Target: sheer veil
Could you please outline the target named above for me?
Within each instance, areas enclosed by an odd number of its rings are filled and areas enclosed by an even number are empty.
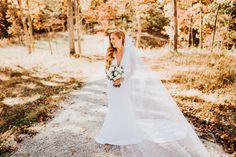
[[[151,68],[146,65],[138,55],[134,45],[130,37],[126,33],[125,40],[125,47],[128,53],[126,54],[128,67],[130,67],[130,74],[124,79],[131,79],[131,86],[130,90],[132,106],[132,110],[135,116],[135,121],[142,132],[140,135],[141,141],[140,143],[129,145],[122,145],[120,148],[122,156],[127,157],[208,157],[209,155],[207,151],[189,123],[188,122],[167,90],[162,83],[157,72],[152,71]],[[97,75],[97,79],[103,77],[105,78],[105,74],[103,71],[103,75]]]
[[[182,113],[179,109],[176,103],[162,83],[157,73],[152,71],[138,56],[135,48],[132,42],[130,37],[126,34],[125,46],[128,50],[129,59],[130,63],[130,67],[133,67],[133,71],[131,78],[131,85],[132,105],[134,114],[136,118],[136,122],[143,132],[142,136],[142,142],[132,145],[123,146],[121,148],[123,156],[130,157],[154,157],[158,156],[169,157],[209,157],[208,153],[206,149]]]

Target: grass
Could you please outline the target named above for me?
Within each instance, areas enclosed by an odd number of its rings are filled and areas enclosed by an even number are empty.
[[[235,87],[236,77],[236,65],[235,58],[233,57],[222,54],[221,55],[215,54],[183,54],[185,55],[179,57],[178,59],[174,58],[172,58],[172,60],[175,64],[177,66],[181,64],[182,66],[186,66],[197,65],[199,69],[203,69],[201,70],[193,71],[189,71],[179,72],[173,75],[171,81],[178,83],[183,83],[187,85],[185,86],[192,87],[198,89],[203,92],[212,92],[218,89],[225,88],[226,88],[232,85]]]

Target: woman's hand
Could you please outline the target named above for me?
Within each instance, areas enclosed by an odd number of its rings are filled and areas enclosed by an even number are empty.
[[[118,80],[114,80],[113,83],[115,85],[120,85],[121,83],[121,79],[116,79]]]

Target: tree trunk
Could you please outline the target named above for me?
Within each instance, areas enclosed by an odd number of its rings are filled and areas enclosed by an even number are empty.
[[[178,38],[177,40],[178,34],[178,26],[177,11],[177,1],[176,0],[172,0],[174,12],[173,11],[174,17],[174,43],[173,47],[174,45],[173,50],[175,52],[177,52],[177,46],[178,42],[177,44]]]
[[[29,4],[29,2],[30,1],[26,0],[27,9],[28,13],[27,17],[28,19],[29,27],[28,32],[29,30],[29,35],[30,39],[29,43],[32,50],[34,49],[34,45],[33,30],[33,26],[31,16]]]
[[[188,47],[191,47],[193,42],[192,41],[192,16],[190,16],[189,26],[189,30],[188,41]]]
[[[82,51],[81,48],[81,33],[80,35],[81,31],[81,27],[79,26],[81,26],[80,22],[81,18],[81,9],[80,0],[75,0],[75,13],[76,19],[77,33],[77,39],[78,37],[77,43],[78,48],[77,50],[77,54],[78,52],[81,56]]]
[[[125,32],[127,25],[127,18],[126,17],[122,17],[122,28],[124,32]]]
[[[202,0],[200,0],[200,19],[199,32],[199,46],[201,50],[203,48],[203,44],[202,31],[202,27],[203,19],[202,21],[203,17],[202,10],[203,12],[202,5]]]
[[[67,0],[63,0],[62,4],[62,8],[61,12],[62,14],[66,14],[67,8],[66,3],[67,5]],[[62,19],[62,23],[63,31],[64,33],[67,29],[68,30],[66,23],[68,20],[67,20],[63,18]]]
[[[136,47],[139,47],[139,45],[141,38],[141,27],[140,16],[138,13],[137,15],[138,29],[138,31],[136,39]]]
[[[51,40],[52,38],[51,37],[50,28],[47,29],[48,33],[48,42],[50,50],[51,56],[53,53],[53,52],[51,44]]]
[[[193,34],[192,21],[192,13],[191,13],[189,21],[189,28],[188,41],[188,47],[191,47],[193,44]],[[192,0],[188,1],[190,2],[189,6],[190,6],[191,9],[193,5],[192,3]]]
[[[20,18],[23,26],[25,39],[26,42],[25,43],[28,49],[28,53],[31,54],[32,52],[32,50],[30,42],[30,35],[28,31],[28,29],[26,23],[26,17],[25,19],[22,7],[22,1],[20,0],[16,1],[18,2],[20,13]]]
[[[74,31],[73,16],[73,9],[71,0],[67,0],[68,10],[67,8],[68,24],[69,42],[69,51],[70,55],[74,55],[75,53],[74,37]]]
[[[220,3],[217,8],[215,18],[213,30],[212,40],[211,47],[211,52],[213,52],[214,44],[215,34],[216,30],[216,26],[217,22],[218,14],[220,7]]]

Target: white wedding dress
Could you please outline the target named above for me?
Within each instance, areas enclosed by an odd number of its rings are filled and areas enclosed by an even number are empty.
[[[102,144],[120,145],[121,155],[127,157],[209,157],[209,154],[196,134],[191,126],[181,112],[169,93],[163,85],[158,77],[158,74],[153,72],[150,68],[145,65],[136,53],[135,47],[130,38],[126,34],[125,39],[124,53],[120,63],[124,68],[124,72],[125,76],[120,88],[114,87],[112,81],[107,80],[107,88],[108,110],[101,129],[99,133],[95,138],[95,142]],[[112,64],[117,65],[116,57],[112,62]],[[105,72],[99,75],[105,78]]]
[[[108,107],[108,111],[102,127],[100,135],[94,139],[99,143],[106,144],[121,145],[132,144],[140,142],[141,140],[140,136],[142,135],[137,125],[136,125],[134,116],[135,116],[132,111],[130,89],[131,83],[129,78],[128,78],[123,81],[121,86],[118,88],[113,86],[113,82],[109,80],[107,82],[107,89]],[[123,56],[120,64],[125,67],[123,69],[127,69],[124,64],[125,63],[127,58],[125,57],[128,52],[124,51],[124,55]],[[115,57],[113,60],[111,64],[113,65],[117,65],[117,61]],[[127,73],[127,71],[124,72]]]

